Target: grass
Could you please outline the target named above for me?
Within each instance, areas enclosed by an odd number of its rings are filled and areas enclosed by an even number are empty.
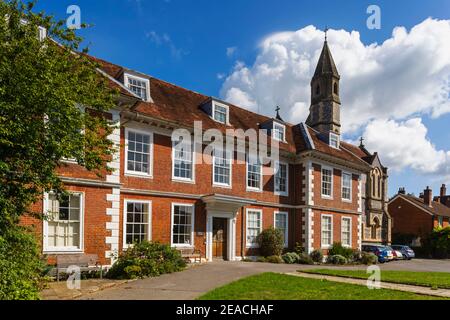
[[[429,287],[436,288],[450,289],[450,273],[438,272],[420,272],[398,271],[389,271],[381,270],[381,281],[402,284],[406,284]],[[365,270],[348,270],[316,269],[311,270],[302,270],[301,272],[325,275],[338,276],[343,277],[363,279],[367,279],[369,275]]]
[[[375,290],[371,290],[364,286],[342,283],[333,282],[325,280],[312,279],[280,274],[274,273],[264,273],[258,275],[247,277],[211,291],[200,297],[199,300],[435,300],[439,298],[411,293],[385,289]]]

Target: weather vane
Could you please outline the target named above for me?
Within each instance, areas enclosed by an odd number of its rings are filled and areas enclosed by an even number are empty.
[[[364,140],[364,139],[361,135],[360,142],[360,146],[363,147],[364,147],[364,142],[363,144]]]

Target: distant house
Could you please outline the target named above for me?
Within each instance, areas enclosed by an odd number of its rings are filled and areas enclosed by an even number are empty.
[[[439,226],[444,227],[450,226],[450,208],[440,202],[433,200],[432,191],[428,186],[419,197],[406,193],[405,188],[400,188],[399,193],[389,201],[388,208],[390,214],[393,220],[393,226],[392,231],[393,237],[404,235],[409,235],[414,236],[415,240],[413,244],[420,245],[420,239],[430,233],[434,228]],[[441,190],[441,199],[443,192],[445,195],[445,185]]]
[[[445,183],[444,185],[443,183],[440,189],[440,194],[441,195],[434,197],[434,201],[439,202],[447,206],[448,207],[450,207],[450,195],[447,195],[446,193],[447,191]]]

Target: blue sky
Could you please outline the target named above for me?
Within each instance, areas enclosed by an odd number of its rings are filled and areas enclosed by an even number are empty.
[[[317,1],[280,1],[232,0],[224,1],[198,0],[194,1],[178,0],[57,0],[40,0],[37,7],[60,18],[67,18],[66,10],[69,5],[76,4],[81,8],[82,21],[94,24],[92,28],[81,32],[90,46],[90,53],[99,57],[212,96],[220,96],[226,76],[232,73],[237,60],[251,66],[260,52],[259,44],[267,37],[280,31],[295,31],[312,24],[322,30],[326,25],[333,29],[356,30],[360,32],[362,42],[366,45],[376,42],[381,43],[392,36],[392,29],[397,26],[405,26],[408,30],[429,17],[437,19],[450,19],[450,0],[418,1],[403,0],[395,1],[366,1],[362,0],[344,1],[321,0]],[[450,181],[440,181],[436,175],[420,174],[407,166],[391,173],[390,188],[391,195],[400,186],[406,186],[408,191],[417,193],[427,185],[431,185],[436,192],[441,183]],[[438,150],[450,150],[450,115],[446,113],[434,119],[425,114],[419,114],[428,130],[427,136]],[[382,29],[370,31],[366,26],[366,8],[372,4],[378,4],[382,11]],[[356,138],[358,132],[348,138]],[[413,114],[401,120],[407,120]]]

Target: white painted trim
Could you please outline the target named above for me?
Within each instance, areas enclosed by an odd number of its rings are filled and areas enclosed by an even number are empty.
[[[194,230],[195,226],[195,204],[183,203],[175,203],[175,202],[171,204],[171,224],[170,237],[170,241],[171,247],[180,248],[191,248],[195,247],[195,236],[194,238],[195,232]],[[187,245],[188,244],[174,244],[173,241],[173,230],[174,216],[174,212],[175,206],[179,206],[190,207],[192,208],[191,227],[191,244]]]
[[[76,191],[72,192],[69,191],[68,193],[74,195],[80,195],[80,225],[79,238],[80,244],[79,248],[75,247],[52,247],[48,246],[48,220],[44,218],[43,225],[43,253],[47,254],[52,253],[84,253],[84,223],[85,201],[85,193]],[[43,204],[43,214],[46,215],[49,211],[49,193],[44,193]]]
[[[331,247],[334,242],[334,231],[333,233],[334,226],[333,215],[327,214],[321,214],[321,230],[320,228],[321,236],[320,234],[321,242],[321,248],[323,249],[327,249],[331,248]],[[331,243],[328,245],[324,245],[322,236],[323,234],[323,217],[330,217],[331,219],[331,235],[330,239]]]
[[[341,200],[344,202],[352,203],[353,195],[353,174],[349,172],[343,171],[341,171]],[[343,197],[344,179],[344,175],[350,175],[350,199],[347,199]]]
[[[153,160],[154,154],[153,150],[154,142],[154,136],[153,131],[148,130],[144,130],[127,127],[125,129],[125,157],[124,170],[125,176],[131,176],[145,178],[153,178]],[[130,131],[141,134],[149,135],[150,144],[149,149],[149,172],[147,173],[140,172],[128,170],[128,134]]]
[[[146,95],[147,99],[145,100],[143,99],[139,96],[135,94],[137,96],[142,100],[147,102],[151,102],[150,93],[150,83],[149,79],[134,75],[135,74],[124,73],[124,84],[128,89],[130,91],[134,93],[131,89],[128,84],[128,80],[131,79],[132,79],[144,82],[146,86]]]
[[[229,119],[230,121],[230,117],[229,106],[223,103],[213,100],[210,101],[212,101],[211,112],[211,117],[214,121],[225,125],[229,125],[230,124]],[[215,119],[215,109],[216,105],[220,107],[222,107],[226,109],[226,122],[224,123]]]
[[[278,122],[274,121],[273,121],[272,125],[271,136],[274,140],[281,142],[286,143],[286,126]],[[283,128],[283,140],[278,139],[274,134],[275,130],[275,125],[277,125]]]
[[[147,240],[150,241],[152,240],[152,201],[136,199],[126,198],[123,203],[124,203],[123,214],[123,249],[127,249],[130,245],[126,243],[126,237],[127,231],[126,233],[127,219],[127,207],[128,203],[135,203],[148,204],[149,211],[148,214],[148,229]]]
[[[195,169],[196,165],[195,164],[196,152],[195,148],[195,144],[192,140],[191,149],[191,156],[192,172],[192,176],[191,178],[187,178],[175,177],[175,149],[174,147],[175,141],[172,141],[172,153],[171,151],[172,159],[172,181],[182,183],[186,183],[195,184]]]
[[[227,219],[227,256],[226,258],[230,261],[236,261],[240,259],[236,257],[236,218],[235,214],[231,213],[212,212],[208,211],[206,219],[206,261],[212,261],[212,249],[213,239],[212,241],[213,233],[213,218],[223,218]]]
[[[334,190],[334,168],[329,166],[326,166],[322,165],[320,169],[321,179],[320,191],[322,199],[333,200]],[[324,183],[323,176],[323,172],[324,168],[326,170],[330,170],[331,172],[331,195],[324,195],[323,192],[323,181]]]
[[[289,243],[289,216],[288,212],[282,211],[274,211],[274,219],[273,224],[275,229],[276,227],[276,216],[279,215],[284,215],[286,218],[286,222],[284,238],[285,242],[284,247],[287,248]]]
[[[351,248],[352,246],[352,227],[353,227],[352,222],[352,217],[344,216],[342,217],[341,218],[341,242],[344,247],[348,247]],[[343,237],[342,236],[344,232],[343,227],[343,220],[349,220],[350,222],[350,232],[349,239],[350,245],[347,245],[342,242]]]
[[[234,154],[230,155],[229,162],[230,171],[229,176],[230,174],[229,180],[229,184],[215,182],[215,169],[216,171],[215,164],[215,153],[213,150],[212,163],[213,168],[212,173],[212,186],[215,187],[231,189],[232,187],[233,166]],[[226,149],[221,151],[224,152],[226,157],[228,157],[229,153]]]
[[[263,210],[261,209],[255,209],[247,208],[246,211],[246,219],[245,238],[246,248],[259,248],[258,244],[252,244],[247,242],[248,224],[248,214],[250,211],[259,213],[260,221],[260,229],[259,233],[261,233],[263,229]]]
[[[340,137],[339,135],[332,132],[330,132],[329,135],[329,146],[335,149],[340,149]],[[336,147],[331,144],[331,138],[334,137],[337,139],[337,147]]]
[[[249,183],[248,174],[249,173],[248,168],[250,163],[249,162],[248,156],[247,154],[246,169],[246,191],[253,192],[262,192],[263,184],[263,177],[264,179],[263,172],[263,165],[261,164],[259,164],[260,171],[259,174],[260,175],[259,188],[249,187]]]
[[[274,194],[278,196],[283,196],[288,197],[289,195],[289,163],[282,161],[276,161],[275,164],[277,169],[279,164],[287,166],[286,167],[286,192],[283,192],[277,191],[276,175],[275,171],[273,175],[274,181]]]

